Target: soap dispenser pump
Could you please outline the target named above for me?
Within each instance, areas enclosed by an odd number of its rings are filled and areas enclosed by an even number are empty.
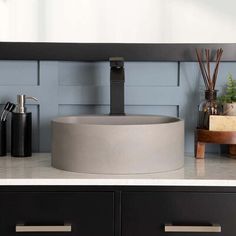
[[[12,112],[11,129],[11,156],[16,157],[28,157],[32,155],[32,114],[31,112],[27,112],[27,110],[25,106],[26,99],[31,99],[37,101],[39,101],[34,97],[29,97],[25,95],[17,95],[17,102],[16,107],[14,112]]]

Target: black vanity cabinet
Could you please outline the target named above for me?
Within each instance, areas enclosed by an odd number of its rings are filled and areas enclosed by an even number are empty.
[[[191,187],[119,186],[47,186],[25,186],[17,187],[9,186],[0,188],[0,236],[34,236],[43,235],[48,236],[53,235],[57,236],[62,235],[69,236],[162,236],[166,235],[181,236],[210,236],[214,235],[225,236],[236,236],[236,190],[234,187],[230,188],[213,187]]]
[[[19,236],[41,235],[50,236],[48,235],[83,236],[110,236],[114,235],[114,197],[112,192],[0,192],[0,199],[1,212],[0,217],[0,236],[10,236],[21,235]],[[52,232],[43,232],[48,230]]]

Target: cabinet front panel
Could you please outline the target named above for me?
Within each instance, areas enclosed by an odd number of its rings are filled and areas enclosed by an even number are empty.
[[[114,235],[114,199],[113,192],[4,192],[0,194],[0,206],[1,210],[0,221],[0,235],[9,236],[18,235],[22,236],[37,235],[43,235],[47,236],[51,235],[80,236],[110,236]]]
[[[172,236],[194,235],[206,236],[210,235],[227,236],[236,236],[236,193],[229,193],[177,192],[124,192],[122,200],[122,236],[142,236],[146,235],[151,236],[174,235]]]

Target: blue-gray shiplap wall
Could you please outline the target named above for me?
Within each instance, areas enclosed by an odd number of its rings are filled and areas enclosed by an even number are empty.
[[[78,62],[48,61],[0,61],[0,102],[3,106],[8,100],[15,101],[17,94],[25,94],[34,96],[40,99],[38,103],[29,101],[28,110],[33,112],[33,150],[36,152],[46,152],[50,151],[50,137],[51,133],[50,124],[51,120],[58,116],[86,114],[103,114],[109,112],[109,63],[103,62],[92,63]],[[185,148],[186,152],[193,152],[194,142],[194,130],[197,120],[197,106],[202,97],[204,89],[198,65],[197,63],[189,62],[125,62],[126,81],[125,86],[125,93],[126,113],[133,114],[157,114],[175,116],[179,116],[185,120]],[[225,78],[230,71],[236,79],[236,62],[226,62],[221,63],[217,85],[220,91],[225,82]],[[219,145],[212,146],[208,146],[208,151],[219,152]],[[8,150],[10,143],[10,135],[8,135]],[[8,122],[8,131],[10,131],[10,122]]]

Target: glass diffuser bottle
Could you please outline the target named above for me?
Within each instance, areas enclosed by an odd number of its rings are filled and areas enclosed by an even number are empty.
[[[205,90],[205,100],[200,103],[199,108],[198,124],[198,128],[209,129],[209,116],[212,115],[217,115],[221,114],[222,110],[221,106],[217,100],[217,90]]]

